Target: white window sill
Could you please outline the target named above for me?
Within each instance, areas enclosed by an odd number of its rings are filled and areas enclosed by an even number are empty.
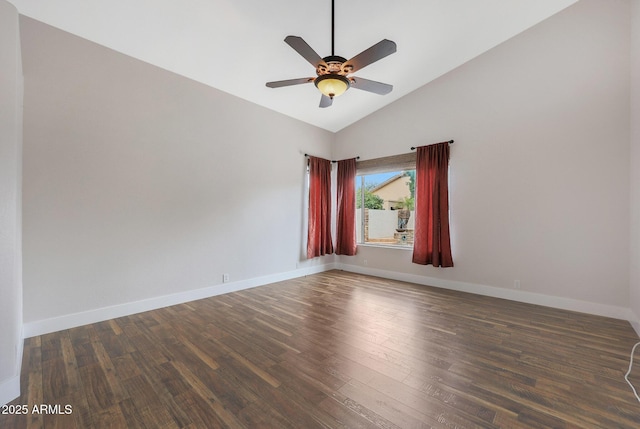
[[[387,249],[408,250],[413,250],[413,246],[398,245],[394,245],[386,244],[386,245],[371,243],[357,243],[357,246],[365,247],[378,248]]]

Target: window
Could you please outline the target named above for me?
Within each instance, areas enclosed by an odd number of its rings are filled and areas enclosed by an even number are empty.
[[[415,153],[408,154],[357,162],[356,193],[356,235],[359,244],[369,244],[387,246],[413,247],[415,185]]]

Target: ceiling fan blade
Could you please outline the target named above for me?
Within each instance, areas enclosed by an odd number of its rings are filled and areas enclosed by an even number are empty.
[[[297,79],[293,79],[278,81],[268,82],[267,81],[266,86],[272,88],[276,88],[295,85],[313,82],[315,78],[299,78]]]
[[[382,40],[344,63],[342,69],[350,73],[354,72],[363,68],[391,54],[396,52],[397,47],[395,42],[385,39]]]
[[[304,41],[301,37],[289,35],[283,40],[289,45],[304,58],[311,64],[316,68],[321,64],[324,63],[323,59]]]
[[[392,91],[393,87],[392,85],[370,80],[353,76],[350,79],[352,88],[358,89],[370,92],[381,95],[385,95]]]
[[[329,97],[323,94],[320,101],[319,107],[322,108],[330,107],[332,105],[332,101],[334,101]]]

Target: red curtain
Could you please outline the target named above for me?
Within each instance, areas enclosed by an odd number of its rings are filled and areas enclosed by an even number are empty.
[[[346,160],[338,161],[337,180],[337,209],[336,254],[345,255],[355,255],[357,247],[356,242],[355,219],[355,190],[356,168],[356,158]]]
[[[331,161],[314,157],[309,157],[309,212],[308,227],[307,258],[310,259],[315,257],[333,253],[333,248],[331,232]]]
[[[453,267],[450,241],[449,222],[448,181],[449,149],[449,143],[446,142],[417,148],[415,197],[416,201],[413,262],[424,265],[430,264],[437,267]]]

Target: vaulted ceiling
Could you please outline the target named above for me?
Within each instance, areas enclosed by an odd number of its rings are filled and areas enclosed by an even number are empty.
[[[331,108],[319,109],[320,94],[312,83],[275,89],[265,87],[267,81],[316,76],[314,68],[282,40],[288,35],[300,36],[322,57],[331,55],[331,1],[263,0],[9,0],[25,15],[125,54],[322,128],[336,132],[433,80],[576,2],[574,0],[335,0],[335,54],[349,59],[384,38],[397,42],[397,52],[355,73],[359,77],[392,84],[394,88],[390,94],[382,96],[354,89],[335,99]]]

